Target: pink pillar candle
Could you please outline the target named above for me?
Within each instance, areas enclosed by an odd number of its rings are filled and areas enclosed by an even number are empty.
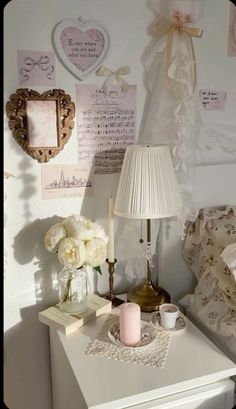
[[[130,303],[126,302],[120,306],[119,322],[120,324],[120,340],[124,345],[129,346],[134,346],[140,341],[141,335],[141,313],[140,306],[135,303]]]

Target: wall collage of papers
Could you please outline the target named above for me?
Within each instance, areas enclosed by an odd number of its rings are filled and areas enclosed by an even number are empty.
[[[73,164],[41,164],[42,192],[42,199],[49,199],[71,197],[93,196],[94,186],[94,174],[102,175],[120,173],[126,147],[137,140],[136,96],[137,90],[137,85],[131,85],[126,81],[125,76],[130,73],[130,66],[122,66],[114,72],[102,65],[110,46],[109,35],[104,27],[97,22],[78,20],[70,18],[57,24],[53,31],[53,44],[54,52],[17,50],[18,81],[21,87],[47,86],[49,90],[56,85],[56,55],[60,63],[78,80],[75,85],[75,93],[77,149],[77,162]],[[216,144],[236,155],[235,141],[231,134],[235,131],[234,124],[217,124],[217,129],[213,127],[213,122],[208,121],[207,111],[224,111],[228,98],[226,90],[199,89],[199,103],[203,120],[203,124],[197,147],[198,162],[204,161],[204,156],[207,151],[207,161],[211,157],[207,146]],[[236,57],[236,7],[232,4],[229,17],[228,48],[227,53],[228,57]],[[92,75],[97,76],[97,84],[83,83],[82,79],[86,79]],[[225,145],[225,137],[228,141],[226,149]]]
[[[63,65],[79,81],[75,84],[76,98],[75,102],[77,143],[77,162],[73,164],[41,164],[42,199],[49,199],[71,197],[93,196],[94,174],[107,174],[120,173],[126,146],[134,143],[136,138],[136,85],[129,85],[124,76],[130,73],[130,66],[120,67],[114,72],[102,65],[104,59],[110,46],[109,36],[105,28],[95,21],[84,21],[80,19],[65,19],[54,27],[52,39],[55,52],[47,52],[18,50],[17,54],[18,74],[19,85],[25,88],[29,86],[46,86],[53,88],[56,83],[56,56]],[[97,85],[81,82],[92,75],[97,76]],[[50,119],[45,118],[46,123]],[[50,123],[45,124],[49,127]],[[45,113],[41,112],[41,116]]]

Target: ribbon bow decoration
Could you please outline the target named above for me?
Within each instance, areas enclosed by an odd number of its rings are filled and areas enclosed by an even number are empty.
[[[21,83],[26,82],[29,78],[30,77],[29,73],[33,70],[35,66],[38,66],[41,71],[45,72],[46,77],[50,80],[52,79],[54,70],[54,65],[50,64],[50,60],[48,56],[44,55],[41,55],[39,59],[35,60],[29,56],[24,59],[25,67],[21,68],[20,72],[23,77]]]
[[[104,82],[102,86],[102,91],[107,95],[112,88],[113,85],[116,84],[120,87],[121,91],[126,92],[129,86],[128,82],[124,79],[121,77],[130,73],[130,67],[126,65],[127,66],[122,66],[118,69],[115,71],[113,71],[108,68],[104,66],[102,66],[97,70],[96,71],[96,75],[101,76],[105,76],[107,77]]]
[[[189,42],[191,51],[193,64],[192,73],[192,88],[194,92],[196,84],[196,60],[192,38],[193,37],[201,37],[203,33],[203,29],[198,28],[185,25],[191,21],[191,15],[187,14],[183,15],[179,12],[175,12],[173,15],[172,20],[164,29],[159,29],[159,27],[155,27],[154,32],[163,35],[167,35],[166,55],[166,59],[167,69],[166,67],[167,83],[170,88],[170,79],[168,75],[168,72],[171,65],[171,59],[173,44],[173,38],[176,31],[180,35],[185,33]]]

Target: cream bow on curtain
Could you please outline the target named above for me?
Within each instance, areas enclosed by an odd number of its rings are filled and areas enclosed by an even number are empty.
[[[192,37],[201,37],[203,33],[203,30],[195,27],[186,26],[191,21],[192,17],[188,14],[183,15],[177,11],[173,15],[172,20],[167,26],[166,28],[162,29],[157,25],[154,29],[154,33],[163,35],[167,35],[166,52],[166,68],[167,84],[171,90],[170,79],[173,78],[173,73],[171,76],[171,63],[172,51],[175,32],[179,35],[185,34],[185,39],[189,44],[190,51],[192,62],[192,76],[191,80],[193,93],[196,85],[196,61]]]
[[[194,93],[196,89],[196,59],[192,37],[202,37],[202,29],[193,26],[201,14],[203,2],[202,0],[167,0],[163,3],[159,0],[152,0],[150,3],[154,14],[158,21],[153,30],[153,45],[148,56],[146,52],[144,64],[146,72],[149,95],[149,104],[144,116],[140,141],[152,144],[163,143],[169,145],[175,169],[180,186],[184,204],[184,210],[180,216],[182,220],[191,219],[196,215],[193,209],[193,189],[195,154],[195,143],[201,124],[201,119]]]

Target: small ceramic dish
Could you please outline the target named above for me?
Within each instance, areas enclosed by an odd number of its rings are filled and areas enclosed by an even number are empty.
[[[145,321],[141,321],[141,338],[137,345],[133,346],[134,347],[124,345],[120,340],[120,329],[119,322],[115,324],[112,325],[108,331],[108,336],[111,341],[115,344],[119,346],[120,346],[133,349],[139,349],[148,346],[155,341],[156,335],[156,329],[154,325]]]
[[[164,331],[174,333],[178,333],[185,329],[187,324],[182,314],[177,318],[175,327],[170,329],[167,329],[161,326],[161,320],[160,313],[158,312],[154,312],[152,315],[151,322],[155,327]]]

